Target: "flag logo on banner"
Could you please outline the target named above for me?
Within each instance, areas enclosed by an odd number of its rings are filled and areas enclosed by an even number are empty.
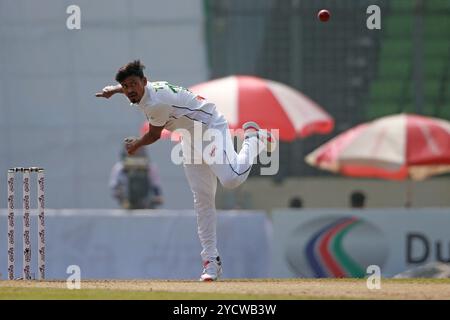
[[[369,265],[378,265],[381,269],[388,256],[388,245],[380,229],[362,218],[354,216],[334,216],[318,218],[304,223],[295,229],[290,236],[286,250],[286,259],[291,269],[297,276],[323,278],[331,277],[338,278],[350,277],[357,278],[363,278],[367,275],[366,270]]]

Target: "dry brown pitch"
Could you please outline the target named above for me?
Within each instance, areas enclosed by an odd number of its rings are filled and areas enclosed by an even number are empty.
[[[82,281],[82,289],[121,291],[146,292],[193,293],[205,293],[246,295],[261,295],[266,296],[270,299],[278,297],[291,297],[295,299],[450,299],[450,279],[402,279],[396,280],[388,279],[382,280],[381,289],[377,290],[368,290],[365,279],[273,279],[243,280],[238,279],[234,280],[225,280],[212,283],[202,283],[195,281],[149,280],[90,280]],[[65,289],[67,284],[63,281],[0,281],[0,287],[17,288]],[[209,299],[207,294],[204,299]]]

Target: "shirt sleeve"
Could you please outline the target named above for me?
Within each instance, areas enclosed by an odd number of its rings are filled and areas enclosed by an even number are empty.
[[[160,127],[164,126],[169,120],[170,110],[170,106],[168,105],[160,104],[151,108],[151,110],[147,113],[149,123],[153,126]]]

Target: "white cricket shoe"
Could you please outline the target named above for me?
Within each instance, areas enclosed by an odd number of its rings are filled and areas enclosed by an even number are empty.
[[[212,260],[204,261],[203,266],[203,271],[199,281],[206,281],[204,282],[214,281],[218,280],[221,276],[223,271],[222,268],[222,264],[219,256],[216,259]]]
[[[253,122],[247,122],[243,124],[244,134],[244,139],[247,139],[251,137],[256,136],[260,141],[263,145],[263,148],[270,152],[274,151],[277,145],[277,143],[276,139],[269,131],[265,129],[261,129],[257,123]]]

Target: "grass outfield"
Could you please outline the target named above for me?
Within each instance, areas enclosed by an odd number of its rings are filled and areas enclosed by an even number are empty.
[[[23,300],[284,300],[301,299],[286,295],[263,295],[241,294],[211,293],[207,293],[165,292],[133,291],[125,290],[97,289],[90,289],[72,290],[47,288],[43,289],[39,288],[2,288],[2,292],[0,292],[0,300],[14,300],[18,299]],[[308,300],[308,297],[303,298]]]
[[[243,299],[254,300],[325,299],[450,299],[450,279],[382,279],[380,290],[368,290],[365,279],[264,279],[252,280],[234,279],[210,283],[202,283],[195,281],[140,280],[90,280],[82,281],[80,290],[67,290],[65,281],[0,281],[0,299],[103,299],[116,299],[125,300],[129,299],[174,300],[239,300]]]

